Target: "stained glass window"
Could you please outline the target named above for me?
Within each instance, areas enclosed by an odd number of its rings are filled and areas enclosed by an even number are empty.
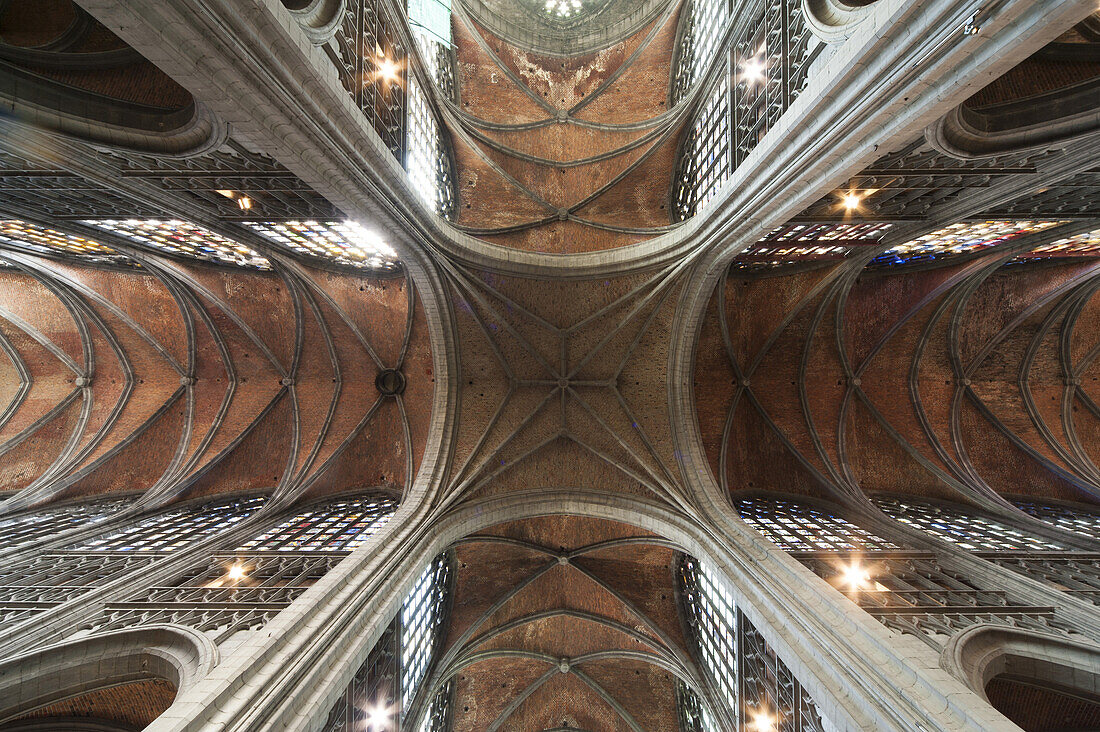
[[[1015,501],[1017,507],[1033,516],[1053,524],[1060,528],[1096,539],[1100,539],[1100,512],[1077,509],[1062,505],[1037,503],[1033,501]]]
[[[271,266],[264,257],[246,246],[196,225],[177,220],[139,219],[116,220],[112,219],[88,220],[81,223],[107,231],[153,249],[169,254],[221,264],[268,270]]]
[[[397,508],[397,502],[390,497],[378,495],[371,495],[328,503],[312,509],[303,511],[268,531],[239,545],[236,551],[295,551],[318,552],[350,552],[356,549],[387,522]]]
[[[696,559],[685,555],[681,563],[679,576],[686,615],[703,666],[718,690],[734,710],[739,708],[736,648],[736,608],[730,592],[718,578]]]
[[[292,253],[329,260],[341,264],[380,270],[395,269],[398,265],[395,251],[374,232],[355,222],[285,221],[281,222],[270,221],[266,222],[243,222],[253,231]]]
[[[969,550],[1065,550],[1065,547],[1051,540],[1039,538],[991,519],[970,514],[956,508],[913,500],[881,497],[873,499],[882,511],[901,522]]]
[[[27,544],[41,538],[77,528],[102,520],[124,506],[130,499],[125,498],[94,501],[42,509],[19,515],[0,519],[0,546],[5,549]]]
[[[413,187],[422,200],[443,216],[449,216],[453,211],[454,205],[453,192],[450,185],[452,179],[450,161],[440,127],[432,111],[428,99],[414,78],[410,77],[408,88],[409,113],[406,167]]]
[[[425,676],[438,644],[447,608],[451,570],[450,554],[444,553],[435,558],[419,578],[401,610],[401,671],[403,704],[406,711],[415,697],[419,685]]]
[[[946,256],[971,253],[1054,227],[1065,222],[1060,220],[988,220],[976,222],[959,222],[921,236],[892,248],[873,260],[870,266],[878,266],[930,261]]]
[[[850,550],[887,550],[901,548],[898,544],[878,536],[844,519],[805,504],[782,498],[768,498],[737,499],[735,506],[743,520],[762,533],[768,539],[787,551]]]
[[[1016,260],[1024,260],[1036,258],[1070,257],[1075,256],[1100,256],[1100,229],[1093,231],[1059,239],[1047,244],[1032,249],[1018,256]]]
[[[6,244],[19,249],[24,249],[50,255],[77,256],[91,261],[130,266],[135,265],[132,260],[101,243],[89,238],[74,235],[20,220],[7,219],[0,221],[0,244]]]
[[[262,497],[249,497],[210,502],[197,507],[182,507],[167,510],[141,520],[130,526],[84,542],[68,548],[90,551],[107,551],[170,552],[186,546],[193,542],[231,528],[260,508],[266,499]]]
[[[685,10],[687,14],[686,23],[678,52],[677,68],[673,85],[673,102],[677,103],[685,97],[693,85],[699,81],[718,52],[718,45],[729,19],[730,13],[730,0],[692,0]]]
[[[451,728],[454,680],[448,680],[439,690],[430,705],[419,728],[419,732],[445,732]]]
[[[683,608],[693,643],[712,685],[738,717],[738,729],[766,729],[787,732],[814,731],[824,729],[816,705],[791,672],[740,609],[735,606],[731,593],[717,574],[693,557],[685,555],[681,559],[679,577]],[[700,703],[696,710],[686,709],[681,698],[681,726],[692,732],[708,732],[719,728]]]

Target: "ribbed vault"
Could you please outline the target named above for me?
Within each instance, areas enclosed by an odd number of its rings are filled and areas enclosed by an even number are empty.
[[[191,264],[119,246],[137,268],[91,268],[8,251],[1,258],[7,266],[0,273],[0,346],[4,351],[4,406],[0,421],[3,486],[14,506],[106,493],[143,491],[148,503],[241,491],[270,490],[283,499],[377,485],[400,493],[412,480],[424,448],[434,386],[423,309],[405,277],[375,278],[310,268],[273,259],[276,274]],[[381,395],[374,381],[382,369],[399,369],[406,376],[404,393],[392,398]]]
[[[688,652],[677,607],[676,547],[649,532],[606,520],[573,516],[554,516],[505,523],[467,537],[455,545],[457,575],[451,621],[434,683],[454,682],[453,729],[467,731],[504,729],[537,732],[562,729],[634,731],[677,728],[677,681],[697,688],[698,674]]]
[[[720,285],[704,327],[696,373],[702,430],[713,472],[730,492],[779,485],[783,490],[860,501],[865,493],[884,490],[979,503],[998,510],[1015,511],[1004,498],[1022,495],[1094,502],[1098,494],[1094,446],[1097,414],[1091,383],[1096,352],[1097,274],[1092,259],[1039,265],[1005,264],[1019,251],[1019,246],[941,267],[859,272],[840,266],[759,279],[731,275]],[[749,446],[766,449],[771,459],[759,462]]]

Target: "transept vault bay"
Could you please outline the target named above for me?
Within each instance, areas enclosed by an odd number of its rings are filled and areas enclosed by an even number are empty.
[[[1086,1],[860,0],[163,0],[0,1],[0,731],[636,732],[1100,729],[1100,14]]]

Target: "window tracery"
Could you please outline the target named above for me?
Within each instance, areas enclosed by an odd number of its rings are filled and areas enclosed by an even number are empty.
[[[1015,505],[1026,513],[1066,530],[1096,539],[1100,539],[1100,513],[1075,509],[1068,506],[1053,504],[1046,504],[1034,501],[1016,501]]]
[[[408,89],[409,111],[408,148],[406,162],[406,168],[413,188],[425,203],[444,218],[450,218],[454,213],[453,168],[442,128],[435,118],[428,99],[414,78],[410,77]]]
[[[718,48],[731,11],[729,0],[692,4],[681,42],[673,83],[672,103],[680,102],[716,56],[722,59],[723,69],[694,115],[679,154],[673,190],[674,217],[679,221],[691,217],[717,192],[721,185],[748,156],[806,86],[812,64],[822,46],[814,41],[799,0],[750,0],[734,7],[734,29],[730,47],[724,52]]]
[[[198,226],[179,220],[139,219],[95,219],[81,222],[167,254],[208,261],[214,263],[263,270],[270,269],[270,265],[262,255],[243,245]]]
[[[396,252],[374,232],[356,222],[350,221],[256,221],[244,223],[251,230],[291,253],[331,261],[342,265],[366,268],[384,271],[397,269],[399,265],[396,256]]]
[[[442,632],[449,610],[452,580],[451,555],[445,552],[435,557],[419,577],[397,613],[332,708],[323,729],[327,732],[360,732],[370,718],[390,729],[401,729],[421,682],[426,674],[442,640]],[[450,714],[451,686],[449,682],[429,702],[419,732],[441,732]]]
[[[372,535],[385,525],[397,508],[397,501],[387,496],[377,494],[335,501],[303,511],[283,521],[276,526],[242,543],[235,550],[239,552],[351,552],[358,548]]]
[[[681,560],[679,571],[682,606],[693,643],[711,684],[737,716],[736,725],[744,729],[763,728],[789,732],[823,730],[820,714],[813,700],[740,609],[736,606],[728,589],[718,577],[697,559],[684,555]],[[719,728],[698,699],[684,693],[680,698],[681,727],[685,730],[708,732]]]
[[[777,497],[742,499],[735,501],[735,506],[742,519],[759,531],[775,544],[788,551],[899,549],[898,544],[875,534],[853,523],[804,503]]]
[[[112,531],[103,536],[90,539],[68,548],[72,550],[126,552],[172,552],[184,548],[193,542],[229,529],[262,507],[266,497],[233,498],[204,504],[197,509],[186,506],[167,510],[145,518],[129,526]]]
[[[76,256],[86,259],[91,262],[127,266],[137,266],[132,260],[110,248],[90,238],[73,235],[29,222],[13,219],[0,220],[0,244],[5,244],[20,249],[24,249],[49,255]]]
[[[85,502],[36,510],[7,518],[0,519],[0,548],[6,549],[21,546],[42,538],[103,520],[126,505],[132,499],[120,498]]]
[[[1026,235],[1036,233],[1067,222],[1061,220],[988,220],[977,222],[958,222],[893,247],[874,259],[869,265],[874,267],[934,261],[946,256],[972,253],[1008,242]],[[1057,246],[1064,247],[1070,246],[1064,238]],[[1048,248],[1055,247],[1053,242]]]
[[[401,685],[403,697],[403,711],[407,711],[414,699],[420,683],[426,674],[437,648],[448,608],[452,571],[450,554],[444,553],[434,559],[417,581],[412,591],[403,604],[401,612],[401,660],[402,666]]]
[[[399,41],[398,27],[405,20],[395,16],[389,4],[378,0],[350,0],[344,4],[344,16],[330,43],[322,47],[337,70],[341,83],[386,146],[398,161],[404,160],[407,63],[406,51]]]
[[[903,523],[968,550],[1064,550],[1068,548],[1052,540],[1032,536],[1020,530],[991,519],[967,513],[953,507],[897,498],[878,497],[872,499],[883,512]]]

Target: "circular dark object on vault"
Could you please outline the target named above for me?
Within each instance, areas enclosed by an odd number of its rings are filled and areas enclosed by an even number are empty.
[[[395,369],[384,369],[377,374],[375,381],[376,388],[384,396],[395,396],[403,393],[406,386],[406,379],[402,372]]]

